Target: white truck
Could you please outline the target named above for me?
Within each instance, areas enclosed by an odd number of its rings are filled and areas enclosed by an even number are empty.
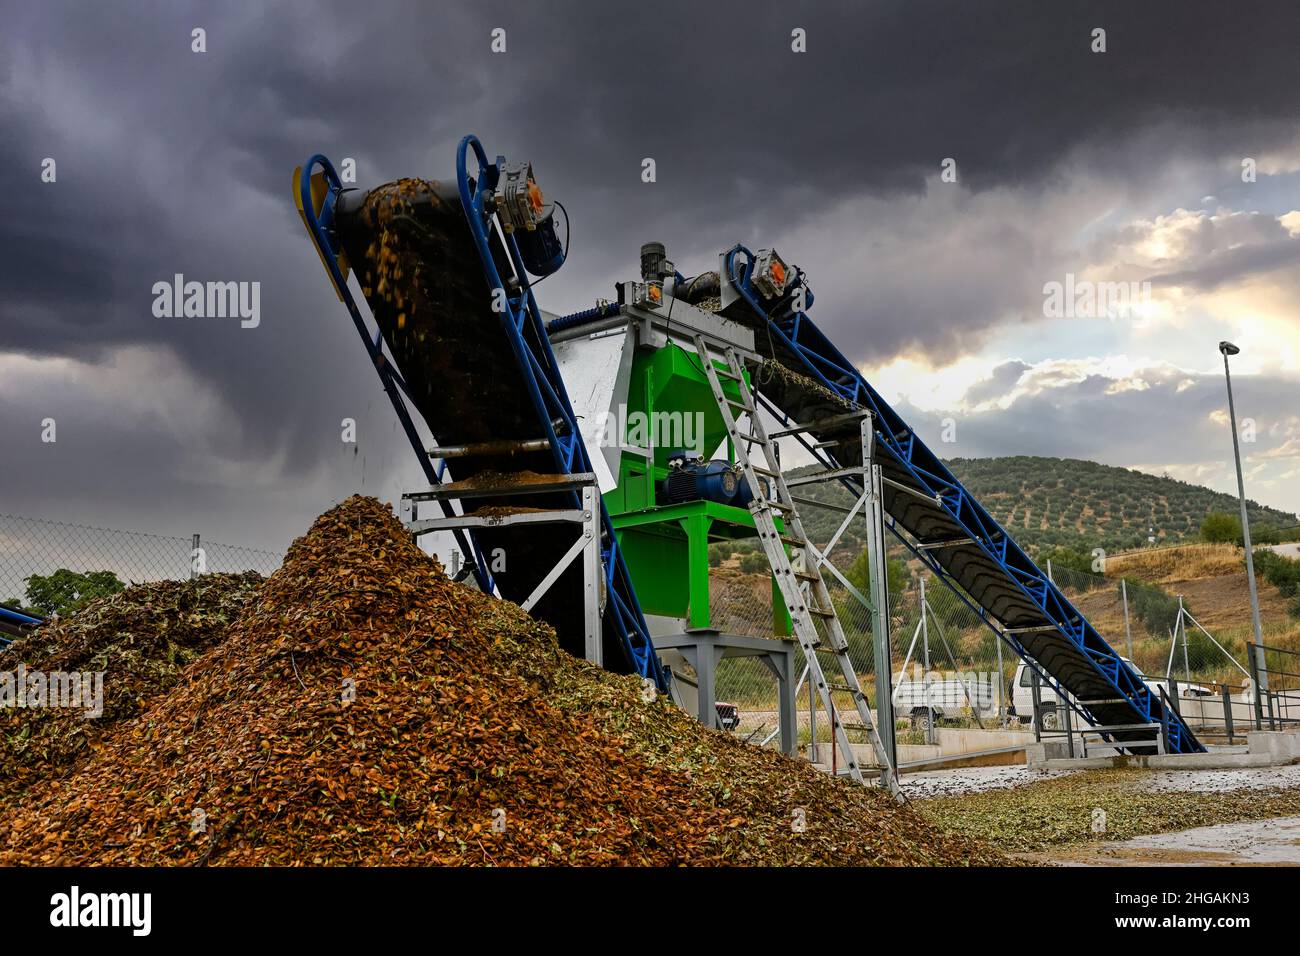
[[[1014,674],[1011,701],[1013,713],[1022,724],[1034,723],[1033,686],[1033,670],[1022,661]],[[1039,726],[1044,730],[1052,731],[1060,729],[1062,721],[1058,698],[1052,687],[1045,682],[1040,681],[1039,696]],[[1180,709],[1187,718],[1187,708],[1181,705],[1182,701],[1199,702],[1215,695],[1213,690],[1198,684],[1179,684]],[[1143,675],[1142,680],[1153,693],[1159,694],[1161,689],[1167,687],[1162,680]],[[1141,673],[1135,664],[1126,657],[1120,657],[1127,665]]]
[[[939,678],[932,672],[923,679],[899,682],[892,695],[895,715],[910,717],[913,726],[929,731],[932,716],[935,724],[973,714],[979,717],[996,717],[998,704],[998,691],[996,685],[996,675],[970,672],[955,672],[951,678]]]

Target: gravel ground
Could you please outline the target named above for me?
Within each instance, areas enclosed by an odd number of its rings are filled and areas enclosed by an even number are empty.
[[[1136,837],[1187,831],[1230,823],[1262,823],[1300,816],[1300,767],[1231,771],[1153,771],[1134,768],[1077,771],[1041,777],[1022,768],[985,768],[958,771],[963,779],[946,783],[948,788],[912,803],[924,816],[961,834],[982,839],[1010,853],[1048,853],[1061,862],[1070,862],[1076,849],[1116,844]],[[908,791],[915,798],[920,796],[924,780]],[[1173,847],[1146,849],[1169,855]]]
[[[1285,767],[1259,768],[1235,770],[1148,770],[1135,785],[1145,791],[1191,793],[1220,793],[1230,791],[1300,788],[1300,764]],[[966,795],[995,790],[1004,790],[1067,776],[1081,771],[1032,771],[1023,765],[1013,766],[966,768],[932,771],[903,775],[902,780],[905,793],[913,799]]]
[[[905,774],[901,778],[904,791],[909,798],[915,799],[972,794],[993,790],[1009,789],[1067,775],[1075,771],[1032,771],[1023,765],[1016,765],[929,771]]]
[[[1233,770],[1167,771],[1152,771],[1143,784],[1144,789],[1171,792],[1215,792],[1300,787],[1300,764],[1282,767]]]
[[[1270,866],[1300,864],[1300,817],[1223,824],[1169,833],[1144,836],[1116,842],[1082,846],[1061,852],[1026,854],[1025,859],[1037,862],[1090,866]]]

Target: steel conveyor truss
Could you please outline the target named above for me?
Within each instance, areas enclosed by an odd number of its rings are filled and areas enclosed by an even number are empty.
[[[1037,667],[1050,684],[1067,693],[1076,711],[1099,728],[1160,724],[1170,753],[1201,752],[1205,750],[1164,695],[1153,692],[892,408],[882,398],[806,314],[812,295],[805,289],[803,310],[790,307],[797,300],[788,293],[773,306],[750,282],[756,256],[739,244],[721,258],[722,284],[730,283],[748,308],[750,321],[762,325],[756,338],[761,351],[797,375],[755,375],[769,410],[781,420],[802,423],[830,421],[847,407],[868,409],[873,415],[877,456],[884,480],[884,507],[895,535],[943,581],[956,586],[958,595],[1026,661]],[[842,434],[831,426],[815,433],[808,449],[830,469],[861,466],[861,444],[847,428]],[[1131,752],[1152,752],[1150,731],[1118,730],[1108,736],[1117,742],[1132,742]],[[840,478],[855,495],[863,493],[851,472]],[[799,273],[792,284],[804,282]]]

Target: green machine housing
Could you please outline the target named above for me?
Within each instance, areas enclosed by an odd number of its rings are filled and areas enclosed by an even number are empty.
[[[601,489],[644,613],[679,620],[687,630],[726,630],[726,620],[716,620],[710,606],[709,543],[754,537],[757,532],[748,508],[707,499],[668,501],[663,491],[674,451],[687,450],[705,459],[735,460],[721,414],[693,343],[697,334],[748,353],[752,348],[751,330],[675,300],[671,312],[625,304],[608,322],[583,326],[580,334],[552,333],[552,345],[583,427],[591,458],[608,469],[601,477]],[[790,618],[773,582],[771,596],[773,635],[789,635]],[[723,388],[730,400],[741,400],[737,382],[723,378]]]

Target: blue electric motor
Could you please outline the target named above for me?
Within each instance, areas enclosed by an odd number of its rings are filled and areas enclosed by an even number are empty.
[[[672,504],[702,500],[746,508],[753,496],[739,467],[723,460],[706,461],[686,451],[675,451],[668,456],[669,474],[660,485],[660,497],[664,502]]]

